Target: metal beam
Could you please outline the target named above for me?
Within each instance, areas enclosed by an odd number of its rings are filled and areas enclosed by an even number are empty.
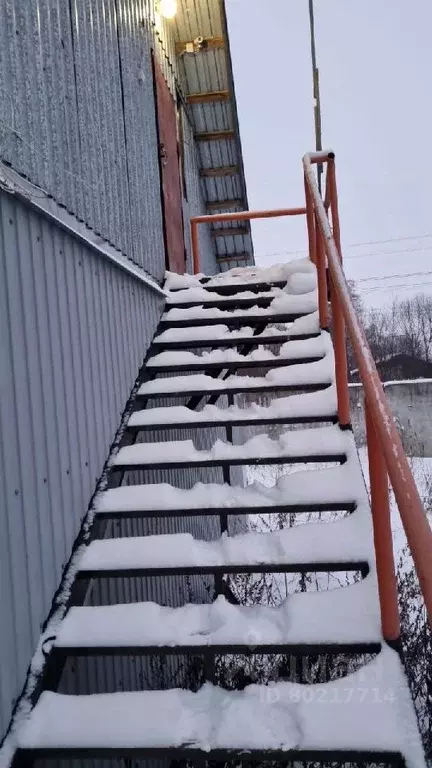
[[[230,210],[243,207],[244,203],[242,199],[238,198],[239,199],[222,200],[211,202],[206,202],[206,208],[208,212],[219,211]]]
[[[186,53],[205,53],[206,51],[218,49],[225,47],[225,41],[223,37],[219,36],[204,38],[201,40],[198,38],[194,40],[186,41],[177,41],[175,45],[176,55],[182,55]]]
[[[239,174],[239,166],[228,166],[215,168],[201,169],[200,172],[200,176],[206,178],[213,178],[231,176]]]
[[[213,238],[232,236],[236,236],[247,235],[249,234],[249,227],[230,227],[228,228],[220,228],[212,230],[211,234]]]
[[[205,103],[220,102],[229,100],[230,96],[230,92],[227,90],[221,90],[219,91],[196,93],[186,95],[186,102],[189,104],[196,104]]]
[[[221,263],[233,261],[246,261],[250,258],[250,254],[245,252],[240,252],[242,253],[237,253],[225,255],[217,255],[216,258],[218,263]]]
[[[235,139],[235,131],[232,129],[228,129],[228,130],[201,132],[196,133],[194,137],[196,141],[204,142],[207,141],[214,141],[230,139]]]

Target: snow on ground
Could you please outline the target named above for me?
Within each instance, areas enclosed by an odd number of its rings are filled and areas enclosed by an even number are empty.
[[[414,457],[409,457],[409,460],[415,481],[421,498],[427,508],[427,503],[428,497],[432,496],[432,457]],[[391,522],[392,526],[395,563],[397,563],[407,542],[402,522],[393,492],[391,490],[390,495]],[[358,451],[363,473],[367,487],[369,483],[368,455],[366,446],[360,446]],[[432,518],[429,514],[430,522],[432,526]]]

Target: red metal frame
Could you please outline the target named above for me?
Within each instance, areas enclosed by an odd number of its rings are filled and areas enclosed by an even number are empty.
[[[200,270],[198,225],[203,224],[212,224],[218,222],[241,221],[289,216],[302,215],[306,214],[306,207],[295,208],[253,211],[247,211],[209,215],[196,216],[191,218],[191,241],[192,249],[194,274],[198,274]]]
[[[380,379],[369,346],[352,301],[347,281],[343,272],[337,197],[334,152],[307,154],[303,159],[307,202],[313,211],[324,248],[317,253],[318,259],[324,261],[322,265],[317,264],[318,274],[327,266],[330,279],[339,417],[341,425],[349,424],[349,405],[346,354],[345,325],[356,358],[365,397],[372,510],[383,636],[389,643],[399,641],[400,627],[388,495],[388,478],[393,489],[419,580],[429,619],[432,626],[432,533]],[[327,188],[324,202],[319,192],[313,167],[317,163],[327,164]],[[320,293],[328,287],[320,283]],[[324,322],[320,302],[320,321]],[[331,213],[332,228],[328,216]]]
[[[339,424],[343,428],[350,428],[350,413],[346,345],[347,333],[355,355],[364,392],[371,495],[371,501],[383,637],[390,643],[397,644],[400,636],[400,625],[389,506],[388,480],[393,489],[432,626],[432,533],[381,382],[366,337],[355,310],[343,269],[334,153],[326,151],[307,154],[303,159],[306,207],[261,211],[248,211],[193,217],[191,221],[191,231],[194,273],[199,273],[199,249],[198,226],[204,223],[247,220],[306,214],[310,257],[317,267],[320,327],[324,329],[328,328],[329,313],[328,300],[328,287],[330,292]],[[327,165],[325,200],[321,198],[313,168],[314,164]]]

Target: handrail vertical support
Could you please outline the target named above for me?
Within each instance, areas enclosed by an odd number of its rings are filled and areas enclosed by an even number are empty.
[[[315,220],[311,195],[307,182],[306,176],[304,176],[304,180],[306,204],[306,213],[308,237],[309,249],[309,259],[316,265],[316,247],[315,224]]]
[[[193,263],[193,273],[197,275],[200,271],[199,245],[198,224],[193,218],[191,221],[191,243]]]
[[[315,248],[318,289],[318,301],[320,325],[321,329],[328,329],[329,324],[328,311],[328,292],[327,281],[326,258],[322,240],[322,236],[316,221],[315,222]]]
[[[400,621],[397,596],[397,584],[395,570],[389,500],[388,479],[385,461],[381,448],[367,399],[365,397],[365,413],[369,468],[371,503],[378,584],[383,638],[392,645],[397,645],[400,638]]]
[[[333,235],[341,263],[342,261],[342,254],[340,228],[337,186],[336,181],[335,162],[334,157],[329,157],[328,163],[327,180],[328,189],[331,214]]]
[[[341,307],[333,283],[331,273],[330,275],[330,291],[332,314],[333,337],[335,360],[335,373],[337,394],[338,410],[338,417],[339,425],[343,428],[347,428],[351,425],[350,412],[350,407],[348,383],[348,371],[346,341],[345,323]]]

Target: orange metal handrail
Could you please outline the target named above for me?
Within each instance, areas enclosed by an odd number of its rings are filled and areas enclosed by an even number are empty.
[[[303,158],[306,207],[260,211],[246,211],[192,217],[191,222],[191,233],[194,273],[199,273],[199,250],[198,225],[205,223],[259,219],[306,214],[310,257],[317,267],[319,316],[321,328],[327,329],[329,312],[328,303],[328,291],[330,287],[333,341],[335,353],[335,372],[338,407],[338,419],[341,428],[350,428],[350,411],[346,343],[346,329],[355,355],[364,391],[373,525],[383,637],[390,643],[398,645],[400,636],[400,625],[389,506],[388,478],[392,485],[420,584],[431,625],[432,621],[432,533],[386,397],[365,334],[355,310],[343,269],[334,153],[326,151],[308,154]],[[314,164],[327,165],[327,173],[325,197],[321,198],[313,168]]]
[[[308,215],[308,222],[314,221],[322,247],[314,250],[321,264],[317,264],[318,274],[325,272],[327,266],[330,276],[339,418],[342,427],[349,423],[349,404],[346,359],[345,326],[355,355],[365,396],[372,509],[383,637],[389,642],[398,643],[400,630],[388,497],[388,477],[392,485],[420,584],[431,625],[432,621],[432,533],[380,379],[364,332],[354,307],[342,266],[334,155],[331,151],[306,155],[303,159]],[[312,165],[318,163],[327,163],[327,190],[325,204],[320,195]],[[327,303],[327,286],[319,280],[319,291],[325,293]],[[327,324],[320,301],[320,320],[322,326]],[[326,207],[331,214],[333,231],[330,224]]]
[[[191,217],[191,240],[194,274],[198,274],[200,270],[199,247],[198,225],[206,223],[211,224],[218,222],[242,221],[290,216],[303,215],[307,213],[305,206],[304,207],[292,208],[252,211],[244,211]]]

